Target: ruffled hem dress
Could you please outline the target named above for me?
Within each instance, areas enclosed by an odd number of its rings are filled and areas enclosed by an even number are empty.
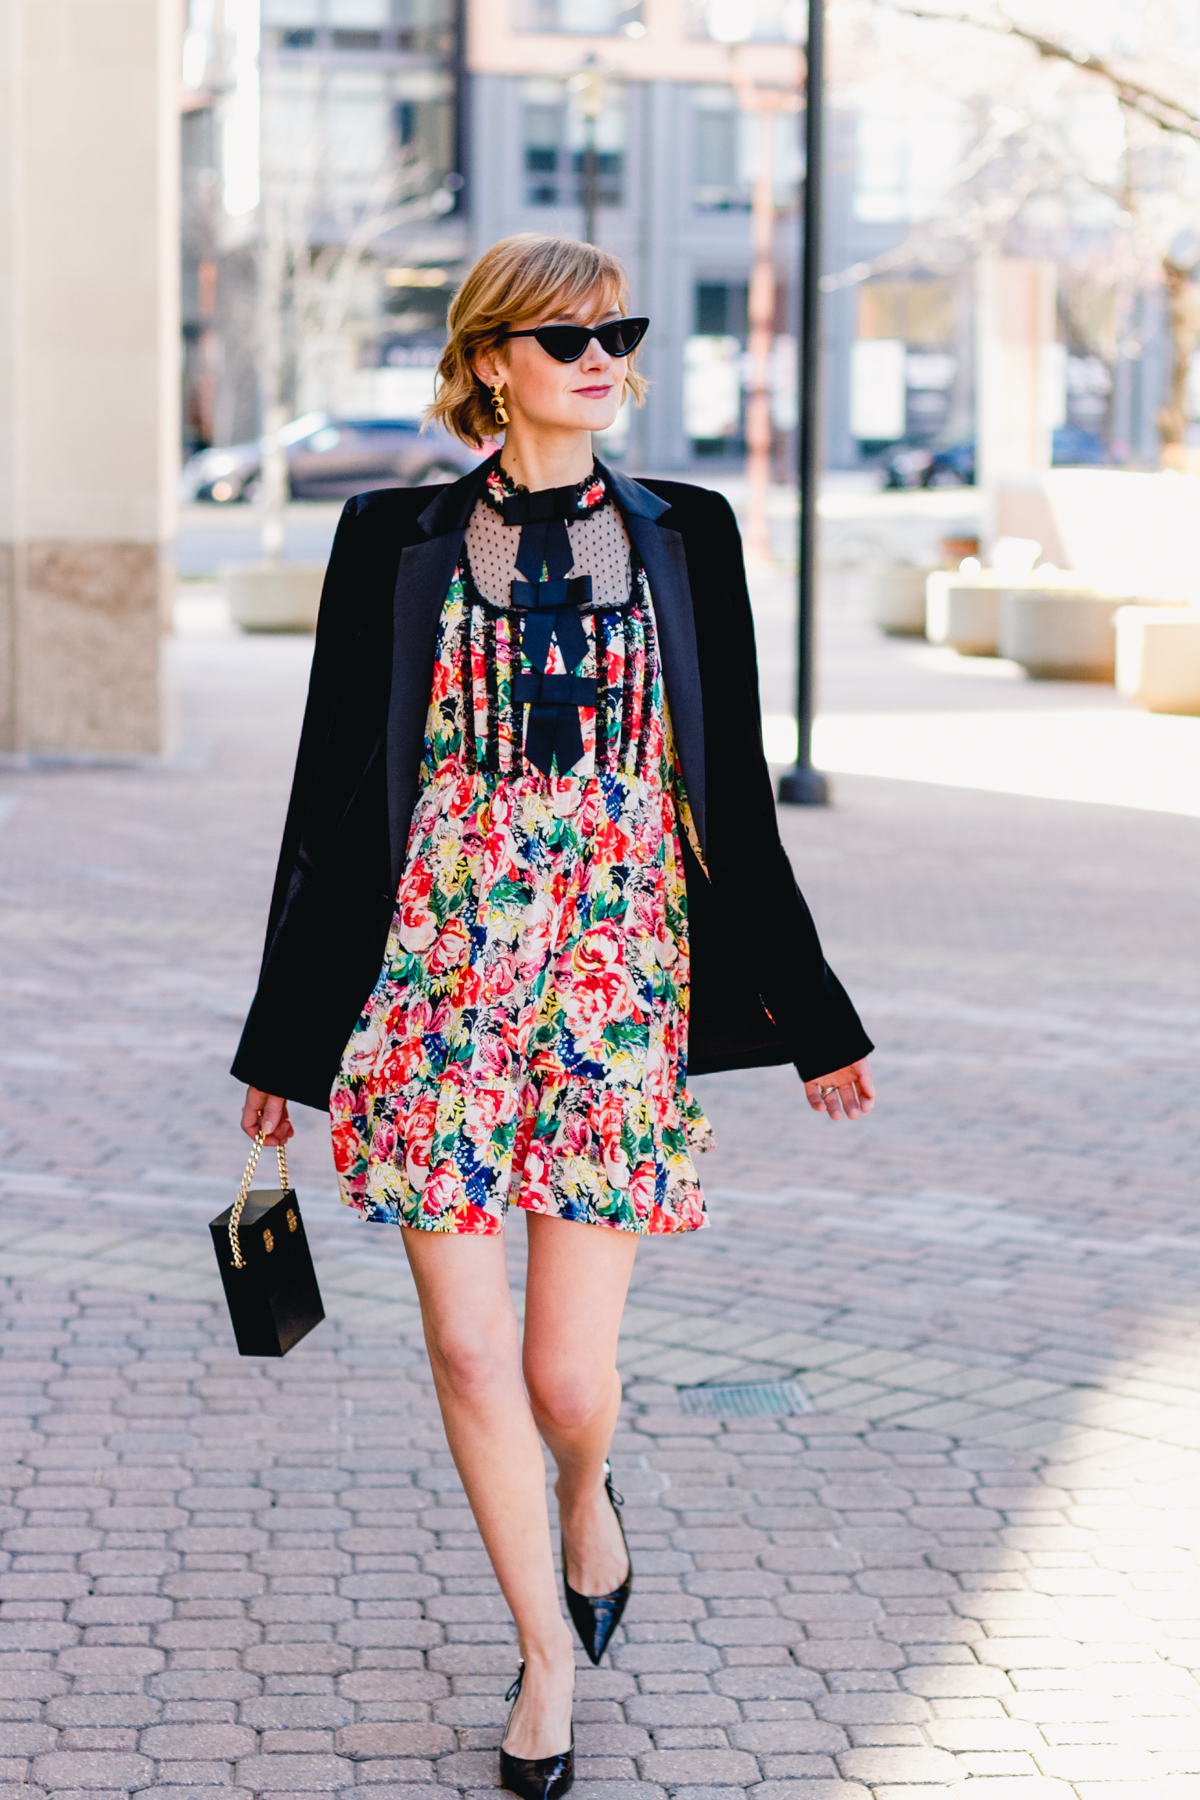
[[[329,1104],[341,1197],[367,1219],[434,1231],[489,1234],[502,1230],[507,1206],[636,1233],[690,1231],[707,1223],[692,1151],[711,1147],[711,1129],[686,1085],[689,972],[686,895],[679,829],[695,839],[673,751],[650,589],[601,476],[542,496],[514,488],[495,461],[476,509],[441,613],[418,796],[382,971],[346,1048]],[[545,523],[548,505],[566,532]]]

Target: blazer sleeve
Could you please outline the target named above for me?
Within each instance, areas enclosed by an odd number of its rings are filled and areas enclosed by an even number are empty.
[[[755,958],[760,998],[805,1081],[861,1059],[874,1048],[853,1005],[824,956],[817,930],[780,838],[773,791],[763,747],[755,634],[740,536],[732,510],[722,495],[704,492],[704,529],[684,532],[695,613],[705,715],[706,814],[710,872],[716,899],[728,917],[745,921],[739,936]]]
[[[335,697],[345,682],[352,655],[353,633],[348,628],[346,599],[361,583],[356,501],[350,500],[343,509],[334,538],[322,589],[306,705],[268,916],[264,948],[264,961],[278,925],[300,847],[304,824],[330,738]]]
[[[394,558],[381,557],[359,499],[350,501],[343,512],[333,545],[322,593],[307,700],[271,901],[260,976],[231,1072],[241,1081],[310,1105],[324,1108],[338,1055],[378,972],[391,911],[384,748],[391,655],[390,599],[395,577]]]

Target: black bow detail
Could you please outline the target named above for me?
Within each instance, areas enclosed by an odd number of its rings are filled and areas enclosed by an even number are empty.
[[[526,610],[535,609],[557,610],[567,608],[590,609],[592,602],[592,578],[588,576],[574,576],[544,581],[512,581],[510,588],[510,597],[514,608]]]
[[[552,640],[556,637],[568,672],[576,669],[586,653],[587,641],[578,608],[591,604],[592,578],[585,576],[532,583],[513,581],[510,592],[513,607],[526,612],[521,639],[522,655],[539,671],[544,669]]]
[[[583,758],[583,742],[578,708],[597,704],[598,682],[575,673],[587,654],[587,638],[579,612],[592,604],[591,577],[567,577],[574,561],[566,521],[581,517],[578,485],[533,492],[524,490],[502,497],[499,506],[505,525],[522,527],[515,567],[522,580],[512,582],[510,596],[513,608],[524,613],[520,655],[532,667],[517,676],[513,684],[513,704],[531,707],[525,734],[525,754],[530,762],[548,776],[556,766],[562,776]],[[567,671],[562,675],[544,673],[546,663],[556,639]]]
[[[503,498],[500,505],[505,525],[527,525],[579,517],[577,486],[571,486],[532,492],[523,489]]]
[[[529,509],[522,527],[515,568],[526,580],[512,583],[511,598],[525,613],[521,642],[522,657],[532,666],[532,673],[519,675],[513,688],[514,702],[531,706],[524,747],[529,761],[549,776],[556,760],[560,776],[579,762],[584,751],[577,707],[595,704],[596,682],[579,679],[574,674],[587,652],[587,639],[577,607],[591,598],[590,577],[566,578],[574,560],[562,509],[569,498],[569,515],[576,515],[574,487],[515,496],[504,502],[506,522],[510,505],[519,500]],[[543,674],[552,642],[557,639],[567,673],[564,677]]]
[[[549,777],[556,762],[559,774],[565,774],[582,758],[584,750],[579,711],[581,706],[596,706],[598,686],[596,678],[525,671],[515,678],[512,688],[514,704],[530,706],[525,738],[525,756],[535,766]]]

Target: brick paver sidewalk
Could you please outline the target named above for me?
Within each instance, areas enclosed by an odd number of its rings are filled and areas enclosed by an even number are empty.
[[[1194,1800],[1200,1795],[1200,1513],[1196,1227],[1197,824],[1187,820],[845,778],[829,814],[787,816],[785,833],[833,956],[880,1041],[881,1106],[867,1127],[836,1130],[806,1115],[792,1074],[771,1070],[698,1083],[721,1143],[706,1172],[714,1228],[691,1241],[643,1246],[623,1346],[628,1401],[614,1455],[638,1575],[634,1601],[606,1666],[578,1675],[579,1800],[721,1800],[740,1787],[763,1799]],[[50,770],[0,773],[6,1103],[0,1149],[1,1338],[0,1775],[7,1800],[151,1790],[196,1800],[212,1788],[282,1797],[364,1786],[381,1800],[435,1784],[490,1791],[515,1643],[444,1446],[401,1249],[393,1232],[357,1226],[337,1208],[321,1120],[304,1115],[293,1170],[316,1247],[329,1321],[283,1362],[239,1361],[221,1306],[205,1221],[229,1202],[242,1158],[228,1058],[252,982],[308,647],[301,642],[194,636],[174,644],[185,693],[185,749],[170,771]],[[681,1383],[798,1374],[818,1408],[803,1418],[727,1424],[680,1411]],[[521,1230],[509,1250],[520,1291]]]

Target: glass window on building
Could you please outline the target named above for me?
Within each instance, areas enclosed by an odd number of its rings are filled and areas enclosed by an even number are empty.
[[[579,34],[644,36],[645,28],[642,18],[642,0],[514,0],[513,20],[516,30],[530,32],[557,32]]]
[[[321,127],[327,134],[325,163],[336,191],[335,205],[364,204],[377,184],[380,170],[388,165],[392,139],[392,90],[386,71],[360,68],[340,68],[330,71]]]
[[[397,48],[402,51],[429,54],[449,55],[453,53],[457,16],[456,0],[391,0],[392,15],[396,31]]]
[[[335,27],[346,26],[353,28],[382,27],[391,23],[391,0],[325,0],[328,24]]]
[[[372,51],[382,49],[385,43],[384,29],[392,23],[390,0],[325,0],[327,22],[331,29],[331,48],[342,51]]]
[[[952,284],[935,280],[867,282],[858,290],[856,331],[851,360],[851,432],[863,445],[876,446],[905,439],[917,443],[941,437],[951,419],[959,367],[954,353],[956,333],[956,297]]]
[[[261,22],[264,27],[279,27],[314,26],[323,22],[321,0],[261,0]]]
[[[558,206],[561,202],[561,185],[565,171],[566,121],[566,91],[564,82],[530,79],[523,84],[523,134],[526,202],[533,206]]]
[[[453,21],[453,0],[261,0],[261,21],[264,26],[282,26],[307,25],[358,28],[437,25]]]
[[[454,80],[450,70],[376,66],[322,66],[318,58],[281,59],[265,78],[263,133],[268,166],[295,208],[311,214],[370,205],[392,206],[397,200],[437,190],[454,163]],[[400,192],[380,193],[381,178],[388,169],[396,171]]]
[[[699,210],[747,210],[751,202],[754,173],[755,119],[739,110],[735,90],[729,84],[697,84],[692,87],[693,174],[693,202]]]
[[[264,174],[274,191],[286,193],[292,205],[299,201],[307,210],[322,179],[320,141],[317,128],[321,106],[320,78],[315,58],[279,60],[263,71],[262,144]]]
[[[744,345],[748,327],[748,285],[744,282],[703,282],[696,283],[694,299],[694,331],[702,335],[734,336]]]
[[[807,0],[687,0],[687,29],[690,36],[730,43],[748,41],[803,42],[807,29]]]
[[[740,110],[735,90],[727,84],[696,84],[692,89],[693,149],[693,204],[701,211],[749,211],[757,174],[763,132],[769,133],[775,205],[785,211],[795,204],[801,164],[797,113],[783,111],[759,114]]]
[[[588,129],[580,94],[569,81],[532,78],[523,83],[523,137],[526,204],[533,206],[583,205]],[[597,205],[616,208],[623,203],[626,133],[625,84],[611,80],[604,83],[602,110],[595,122]]]
[[[403,162],[410,166],[420,192],[435,187],[454,169],[455,155],[454,79],[449,69],[398,69],[391,77],[392,113],[395,141]]]
[[[527,203],[533,206],[558,206],[563,199],[561,185],[565,169],[566,103],[565,85],[559,82],[530,80],[524,84],[523,107],[523,132]]]
[[[736,456],[743,450],[742,363],[746,340],[748,289],[746,282],[700,281],[694,288],[693,333],[685,340],[683,394],[684,430],[697,456]]]
[[[320,49],[343,53],[394,51],[447,55],[453,48],[452,38],[455,22],[455,0],[261,0],[261,19],[268,43],[285,50]]]

